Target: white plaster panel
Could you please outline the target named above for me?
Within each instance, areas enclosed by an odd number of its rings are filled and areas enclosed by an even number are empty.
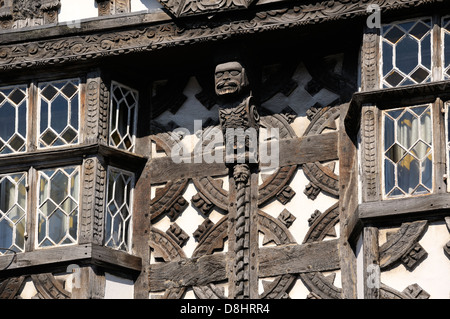
[[[317,103],[323,106],[327,106],[338,98],[338,95],[324,88],[312,97],[305,89],[305,87],[312,78],[305,66],[301,63],[297,68],[292,78],[299,85],[288,97],[281,93],[278,93],[270,99],[262,104],[263,107],[275,113],[280,112],[288,106],[296,112],[298,116],[291,125],[298,137],[303,135],[310,122],[306,115],[306,111],[311,107]]]
[[[202,91],[202,90],[195,77],[191,77],[188,82],[183,92],[187,99],[177,112],[174,114],[169,111],[166,111],[159,116],[156,121],[161,124],[166,125],[172,121],[178,124],[179,127],[187,129],[191,134],[195,134],[194,125],[194,120],[200,120],[204,123],[208,118],[217,119],[219,114],[217,105],[213,106],[209,111],[195,96],[196,94]]]
[[[409,285],[416,283],[431,295],[429,299],[446,299],[450,298],[450,259],[444,254],[443,247],[450,239],[450,234],[444,222],[436,222],[430,224],[426,232],[418,242],[426,251],[428,255],[413,271],[409,271],[401,264],[391,270],[382,272],[381,275],[381,282],[399,291],[403,291]],[[386,232],[397,229],[389,228],[391,229],[380,229],[380,246],[385,240]]]
[[[159,9],[163,7],[157,0],[131,0],[131,12],[147,11],[151,11]]]
[[[294,237],[297,243],[301,244],[303,241],[309,229],[308,220],[315,211],[318,210],[323,213],[329,208],[337,202],[337,199],[323,192],[320,193],[315,200],[311,200],[303,193],[305,186],[309,184],[309,180],[304,174],[302,169],[298,169],[294,177],[289,185],[296,193],[294,197],[285,205],[282,204],[277,200],[272,201],[260,209],[262,210],[275,218],[285,209],[286,209],[297,218],[290,227],[289,230]],[[339,236],[339,231],[338,227],[335,227],[337,236]],[[328,237],[324,239],[336,239]]]
[[[58,14],[58,19],[59,23],[70,22],[74,23],[79,20],[84,19],[98,17],[98,11],[96,3],[94,0],[61,0],[61,7]]]
[[[134,299],[134,282],[129,279],[116,276],[109,273],[105,273],[106,284],[105,285],[105,295],[104,299]]]
[[[190,181],[183,196],[189,205],[179,217],[174,222],[191,237],[182,248],[187,257],[191,257],[198,244],[192,235],[204,221],[207,216],[203,214],[191,203],[191,199],[198,191],[191,180]],[[172,223],[169,218],[169,217],[165,216],[152,226],[164,232],[167,231]],[[214,209],[209,215],[208,218],[215,224],[225,216],[217,210]],[[154,194],[155,187],[152,187],[151,193]],[[224,250],[226,251],[227,247],[225,245]],[[151,262],[154,262],[153,257]]]

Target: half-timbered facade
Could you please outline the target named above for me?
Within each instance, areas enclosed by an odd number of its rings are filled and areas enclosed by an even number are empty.
[[[121,298],[212,299],[405,299],[450,298],[450,135],[450,1],[434,0],[295,1],[265,0],[213,1],[193,0],[4,0],[0,2],[0,298],[49,299]]]

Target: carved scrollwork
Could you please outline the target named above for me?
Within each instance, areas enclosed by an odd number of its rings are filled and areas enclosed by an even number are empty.
[[[339,177],[330,167],[319,162],[315,162],[313,163],[306,163],[302,165],[303,170],[306,176],[310,179],[312,190],[304,190],[308,193],[318,193],[313,191],[318,188],[334,196],[339,196]],[[325,107],[317,111],[312,118],[311,122],[304,134],[306,136],[321,134],[326,129],[336,130],[336,121],[339,117],[340,113],[339,107],[335,106],[336,107]],[[312,196],[311,199],[316,197]]]
[[[189,205],[189,204],[182,196],[186,189],[188,184],[188,179],[178,179],[180,180],[169,181],[161,188],[157,189],[154,197],[151,201],[151,210],[150,208],[152,222],[166,215],[170,218],[171,221],[175,221],[178,217]],[[169,133],[160,133],[158,134],[152,135],[152,139],[157,145],[157,149],[163,150],[169,157],[172,148],[175,142],[174,136]]]
[[[18,277],[13,277],[1,280],[0,281],[0,299],[13,299],[17,298],[17,294],[22,286],[23,283],[25,279],[25,276],[22,276]]]
[[[72,294],[65,290],[60,282],[56,280],[52,274],[48,273],[41,274],[31,275],[31,277],[38,293],[37,298],[42,299],[70,299]]]
[[[398,231],[393,234],[388,234],[387,242],[382,245],[379,250],[380,260],[380,266],[381,270],[385,270],[395,266],[398,262],[402,262],[408,269],[412,269],[418,265],[426,256],[425,252],[418,243],[418,241],[427,228],[427,221],[415,221],[417,222],[403,223]]]
[[[316,211],[315,215],[310,220],[310,227],[303,241],[304,244],[309,242],[322,241],[327,236],[337,237],[334,227],[339,223],[339,203],[336,203],[323,213]],[[335,274],[333,274],[326,276],[319,272],[311,272],[309,273],[304,273],[300,274],[301,279],[311,292],[308,298],[337,299],[342,299],[342,290],[334,285]]]
[[[162,231],[152,227],[150,233],[149,246],[153,251],[155,258],[161,258],[166,262],[178,260],[182,258],[186,258],[186,255],[176,241],[167,234]],[[170,289],[167,289],[162,296],[159,297],[162,299],[180,299],[184,294],[187,288],[174,288]]]

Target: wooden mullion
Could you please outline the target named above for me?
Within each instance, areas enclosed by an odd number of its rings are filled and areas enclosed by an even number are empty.
[[[442,49],[441,49],[443,38],[442,40],[441,19],[442,18],[440,14],[437,13],[432,16],[432,40],[433,38],[432,47],[432,81],[438,81],[443,80],[443,71],[442,60],[443,60],[442,53]]]
[[[32,167],[28,170],[27,175],[28,188],[27,191],[27,212],[26,232],[27,234],[25,240],[25,252],[33,251],[35,246],[35,240],[37,236],[37,229],[36,227],[37,219],[38,193],[39,188],[38,181],[38,174],[36,170]]]
[[[379,291],[380,287],[380,279],[379,256],[378,231],[378,228],[374,227],[365,227],[363,231],[363,253],[364,293],[364,299],[379,299],[380,295]]]
[[[444,104],[441,99],[437,98],[435,103],[432,104],[432,118],[433,140],[433,162],[434,176],[433,180],[434,188],[433,193],[446,193],[445,177],[446,173],[446,157],[447,149],[445,139],[446,141],[445,128],[445,113]]]

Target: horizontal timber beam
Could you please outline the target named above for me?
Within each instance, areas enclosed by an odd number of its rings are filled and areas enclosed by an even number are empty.
[[[444,216],[449,216],[450,212],[450,194],[443,193],[445,194],[436,194],[398,199],[394,201],[389,200],[361,203],[358,208],[357,213],[359,218],[363,224],[380,224],[404,222],[410,220],[415,220],[424,218],[429,220],[436,219],[440,219]]]
[[[100,155],[107,159],[108,162],[114,165],[121,166],[121,163],[126,163],[128,169],[138,169],[143,168],[147,160],[145,157],[97,143],[85,144],[58,148],[38,150],[25,153],[21,153],[4,156],[0,158],[0,173],[4,173],[23,170],[27,170],[31,166],[37,169],[41,169],[58,166],[71,165],[79,163],[87,156],[96,155]]]
[[[337,147],[338,134],[337,132],[323,134],[290,139],[284,139],[279,141],[279,151],[278,166],[281,167],[292,165],[298,165],[320,161],[338,160]],[[152,159],[150,165],[150,174],[152,184],[156,184],[184,178],[195,178],[209,176],[218,176],[228,174],[228,169],[225,163],[206,163],[199,159],[199,163],[192,157],[184,160],[188,162],[175,163],[171,157],[162,157]],[[267,167],[272,163],[261,163],[262,168]]]
[[[260,277],[268,277],[286,274],[294,274],[321,271],[329,271],[339,269],[338,239],[328,241],[316,242],[300,245],[287,245],[272,247],[266,247],[260,248],[259,259],[259,271],[258,273]],[[166,289],[181,287],[200,286],[215,282],[222,281],[227,279],[226,266],[226,259],[232,256],[224,253],[218,253],[216,254],[203,256],[199,258],[189,259],[183,259],[178,261],[154,264],[150,266],[149,274],[150,292],[164,291]]]
[[[106,247],[93,244],[84,244],[80,245],[66,246],[52,248],[40,249],[34,251],[0,256],[0,271],[3,273],[8,272],[23,273],[27,273],[32,269],[37,268],[41,269],[57,268],[62,265],[77,264],[90,264],[100,266],[109,269],[120,269],[137,273],[141,271],[142,267],[141,258],[134,256],[122,251],[116,250]]]

